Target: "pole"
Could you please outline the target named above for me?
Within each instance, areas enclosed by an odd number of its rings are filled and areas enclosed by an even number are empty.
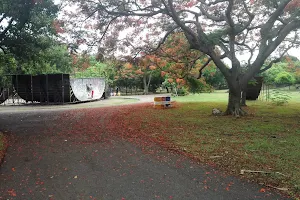
[[[19,100],[20,98],[19,97],[19,93],[18,86],[19,88],[18,83],[18,75],[16,75],[16,85],[17,89],[16,92],[17,90],[18,103],[19,104],[20,104]]]
[[[6,99],[5,94],[5,89],[3,89],[3,99],[5,100]],[[7,88],[8,92],[7,91],[8,95],[9,95],[9,88]],[[5,106],[5,101],[3,102],[4,104]],[[7,98],[8,100],[10,99],[8,98]],[[9,96],[8,96],[8,97],[9,97]]]
[[[14,99],[14,91],[13,78],[11,74],[11,87],[13,92],[12,93],[12,100],[13,104],[15,104]]]
[[[33,104],[33,83],[32,74],[31,76],[31,98]]]
[[[48,74],[46,74],[46,90],[47,100],[47,104],[49,104],[49,92],[48,79]]]
[[[64,78],[62,73],[62,83],[61,81],[62,85],[62,104],[64,104]]]

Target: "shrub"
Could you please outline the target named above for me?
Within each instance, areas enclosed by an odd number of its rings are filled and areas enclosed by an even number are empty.
[[[186,87],[182,87],[178,89],[177,90],[177,95],[180,96],[185,96],[189,94],[189,93]],[[173,95],[176,95],[175,91],[173,89]]]
[[[208,92],[212,92],[213,91],[213,87],[205,82],[203,79],[197,79],[192,77],[188,77],[187,80],[188,85],[189,89],[189,92],[194,93]]]
[[[291,98],[288,94],[281,92],[277,90],[275,90],[275,91],[271,93],[271,97],[270,98],[273,104],[278,105],[276,106],[281,106],[287,103],[288,103],[288,102]]]

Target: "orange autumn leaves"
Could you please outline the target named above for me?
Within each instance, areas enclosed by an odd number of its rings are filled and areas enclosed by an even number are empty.
[[[169,36],[165,43],[153,54],[143,55],[142,57],[133,59],[127,59],[127,61],[123,63],[121,68],[118,70],[119,72],[115,79],[122,78],[130,78],[142,76],[151,73],[155,71],[159,72],[161,76],[169,83],[174,83],[180,87],[186,85],[186,81],[187,77],[198,77],[199,73],[199,70],[208,58],[200,52],[195,50],[191,50],[189,45],[183,33],[176,33]],[[208,67],[212,66],[214,64],[210,64]]]
[[[117,76],[115,76],[115,79],[124,78],[135,78],[143,75],[156,70],[158,69],[157,65],[161,65],[164,63],[159,63],[160,61],[158,60],[157,62],[156,58],[150,55],[148,55],[141,58],[137,59],[125,62],[125,63],[118,67],[117,71],[119,72]]]

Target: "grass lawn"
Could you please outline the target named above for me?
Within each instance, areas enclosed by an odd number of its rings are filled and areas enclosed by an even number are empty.
[[[300,92],[291,92],[292,96],[292,100],[289,104],[282,106],[276,106],[269,102],[257,101],[249,101],[246,109],[250,115],[236,119],[231,116],[212,116],[211,112],[213,108],[219,108],[224,111],[227,103],[227,93],[220,91],[211,94],[207,93],[173,98],[179,104],[175,108],[161,110],[152,108],[152,106],[142,108],[134,108],[123,117],[123,125],[130,126],[131,130],[145,134],[158,139],[166,141],[171,146],[194,157],[200,161],[214,165],[229,173],[256,181],[266,186],[284,190],[288,189],[287,193],[294,195],[300,194],[300,96]],[[246,173],[240,176],[241,170],[247,170],[264,171],[268,173]]]
[[[215,92],[211,93],[189,94],[191,95],[185,96],[173,97],[173,99],[179,102],[227,102],[228,98],[228,94],[227,91],[229,90],[216,90]],[[280,89],[278,90],[283,94],[287,94],[290,98],[289,102],[299,102],[300,104],[300,90],[296,90]],[[270,89],[269,92],[271,96],[272,94],[275,90],[271,89]]]
[[[187,96],[183,96],[173,97],[173,101],[174,100],[178,102],[215,102],[226,102],[228,99],[228,93],[225,92],[228,90],[219,90],[212,93],[205,93],[195,94],[191,94]]]

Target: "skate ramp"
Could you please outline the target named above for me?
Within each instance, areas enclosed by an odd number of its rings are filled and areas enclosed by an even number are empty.
[[[246,100],[257,100],[257,99],[260,94],[260,93],[262,86],[263,81],[263,77],[255,77],[253,78],[257,81],[255,82],[257,83],[253,84],[248,83],[246,91]]]
[[[1,89],[0,92],[0,104],[1,104],[7,100],[8,98],[8,96],[9,94],[7,89]]]
[[[75,79],[70,79],[70,84],[74,95],[78,100],[79,101],[87,101],[99,99],[101,98],[104,92],[105,88],[105,79],[103,78],[77,78]],[[93,98],[92,95],[92,91],[94,91],[93,94]]]
[[[12,75],[12,79],[14,87],[18,95],[23,99],[27,101],[42,102],[70,102],[70,91],[69,74],[47,74],[45,75],[38,75],[34,76],[30,75]]]
[[[104,92],[105,88],[105,78],[70,78],[70,74],[46,74],[44,75],[38,75],[34,76],[30,75],[12,75],[12,79],[14,88],[17,94],[23,99],[27,101],[36,102],[59,103],[75,102],[96,100],[101,98]],[[0,95],[0,102],[6,99]],[[92,90],[93,92],[93,98],[92,95]],[[1,96],[3,99],[1,101]]]

